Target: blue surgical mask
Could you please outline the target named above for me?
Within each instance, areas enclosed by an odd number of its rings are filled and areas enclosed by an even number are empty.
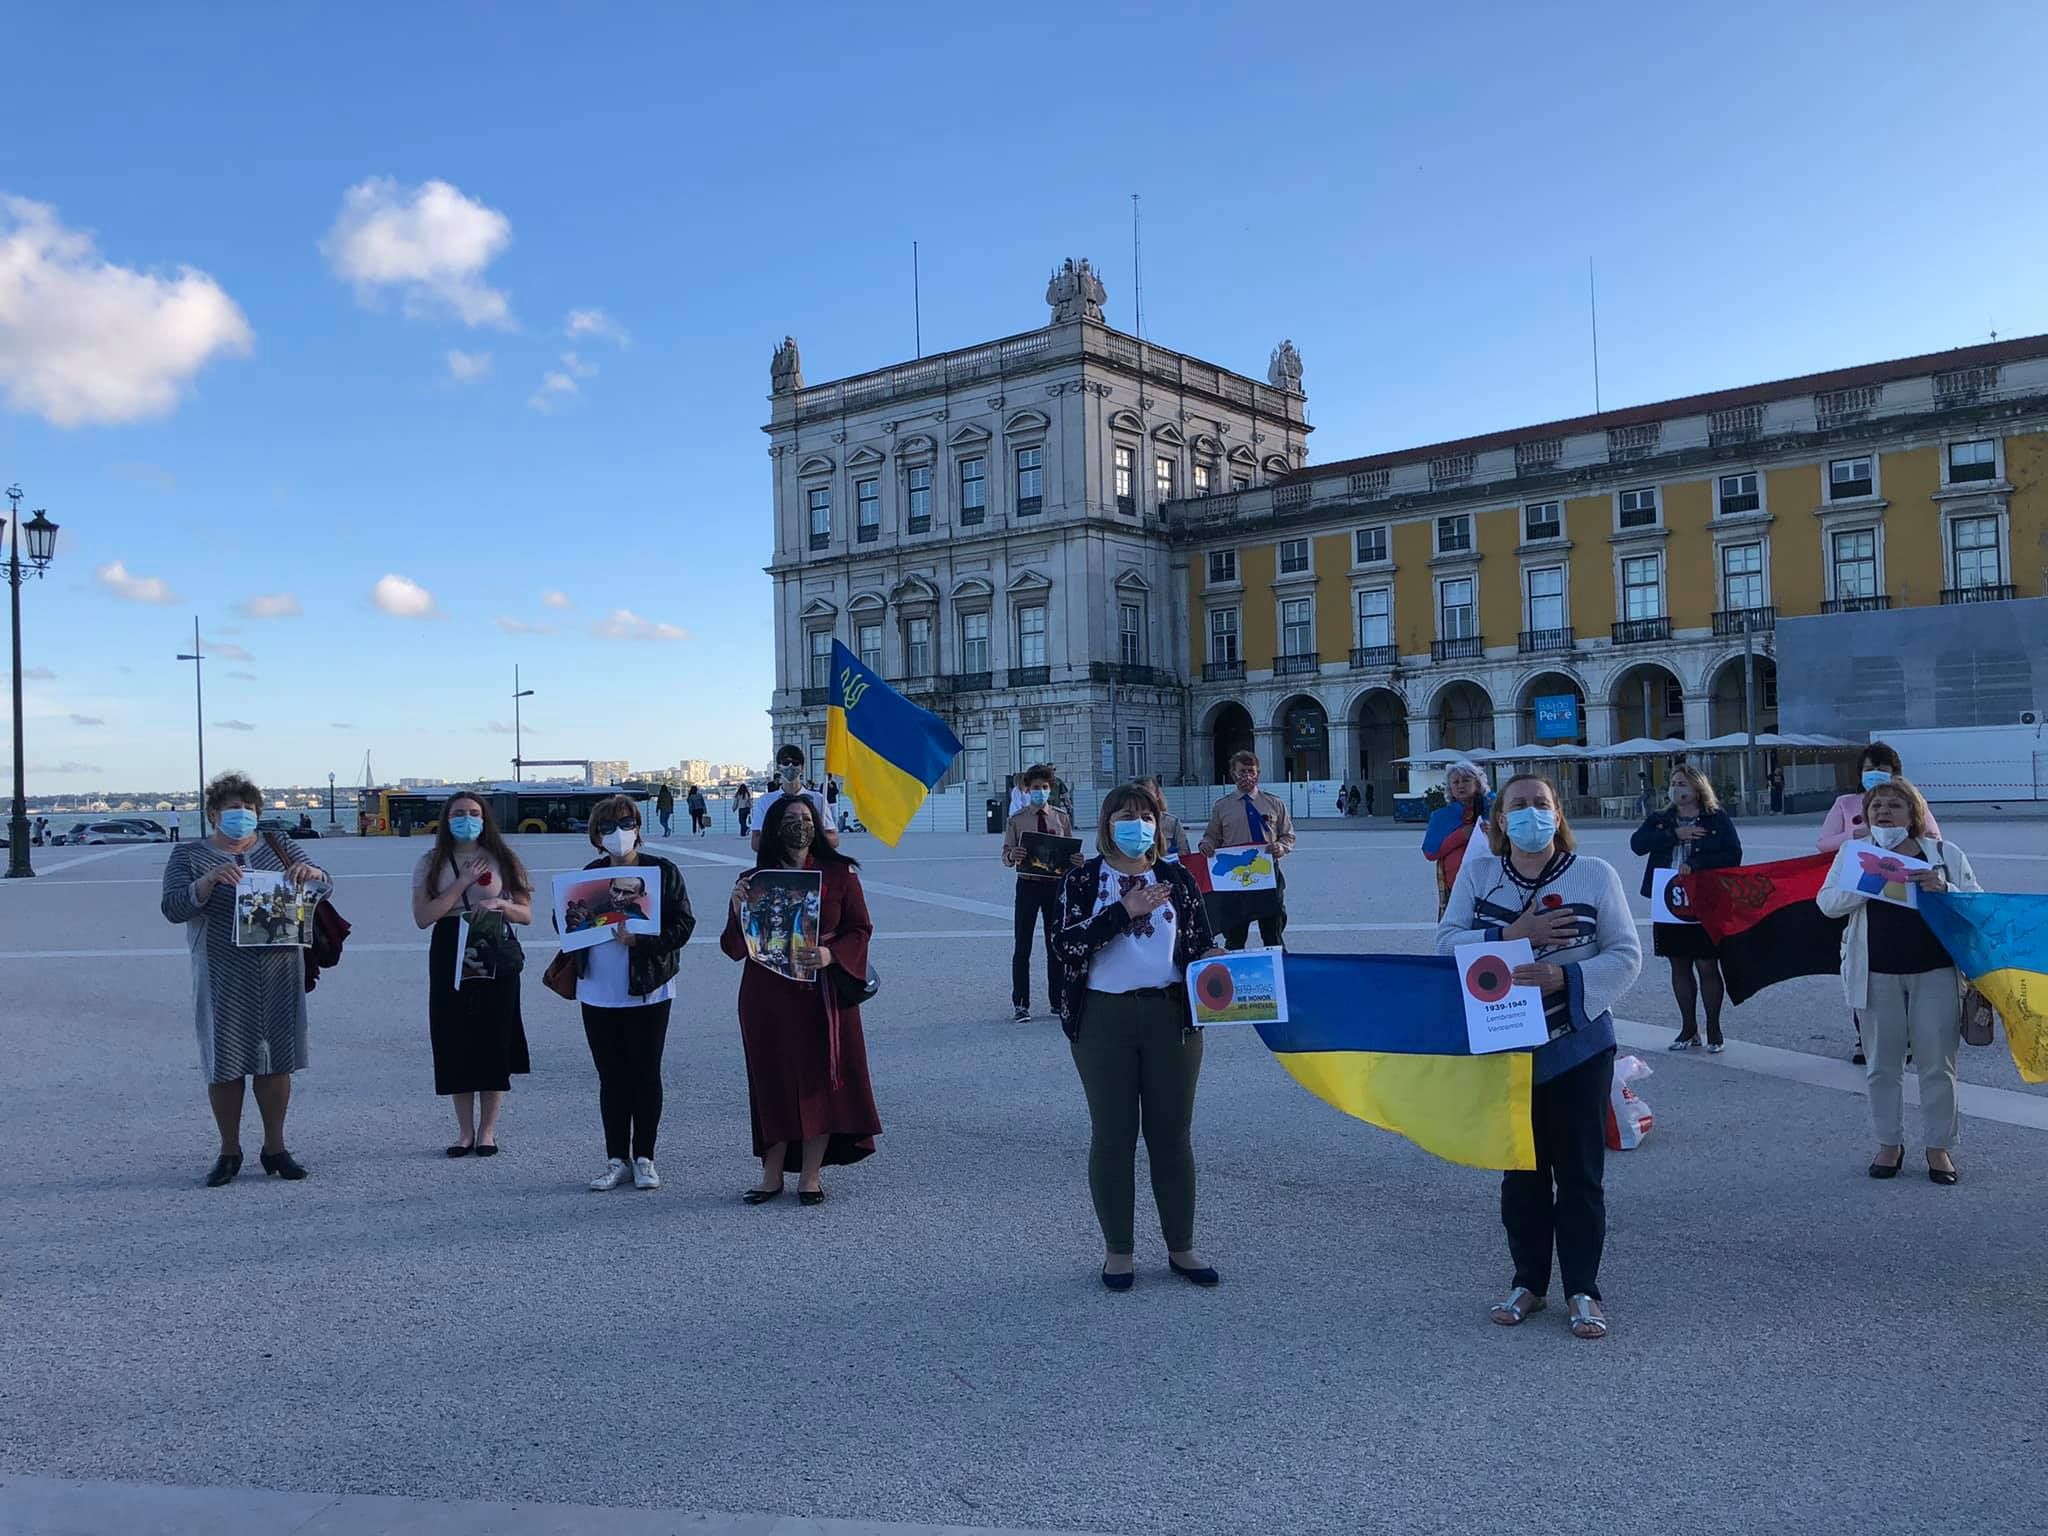
[[[1049,792],[1042,788],[1028,791],[1030,804],[1035,807],[1041,807],[1047,804],[1049,799]]]
[[[1534,853],[1550,845],[1555,837],[1558,825],[1556,813],[1544,808],[1523,808],[1509,812],[1506,818],[1507,833],[1512,844],[1521,851]]]
[[[450,834],[458,843],[475,843],[480,837],[484,827],[482,816],[454,816],[449,819]]]
[[[223,834],[231,839],[238,840],[251,836],[257,829],[259,817],[257,811],[237,807],[223,810],[220,814],[219,825]]]
[[[1893,775],[1887,770],[1881,769],[1872,769],[1864,771],[1861,775],[1861,785],[1866,792],[1890,781]]]
[[[1120,852],[1130,858],[1140,857],[1153,848],[1156,838],[1156,824],[1151,818],[1133,821],[1125,820],[1113,822],[1111,829],[1113,841]]]

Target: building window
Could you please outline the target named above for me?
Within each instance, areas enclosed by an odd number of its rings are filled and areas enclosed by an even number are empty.
[[[1238,579],[1236,550],[1216,550],[1210,552],[1208,558],[1208,585],[1213,586],[1235,583]]]
[[[1718,514],[1724,516],[1756,511],[1760,508],[1759,477],[1755,472],[1721,476],[1718,483]]]
[[[1631,621],[1663,617],[1660,575],[1660,558],[1655,555],[1625,558],[1622,563],[1624,594],[1624,619]]]
[[[1879,591],[1876,570],[1876,532],[1866,529],[1838,532],[1833,537],[1834,596],[1837,600],[1874,597]]]
[[[831,528],[831,492],[830,487],[812,487],[808,493],[810,547],[814,549],[824,548],[829,544]]]
[[[912,533],[928,531],[931,525],[932,482],[932,470],[929,466],[911,467],[907,472],[907,529]]]
[[[1388,559],[1388,530],[1384,525],[1358,529],[1355,534],[1355,563],[1362,565],[1382,563]]]
[[[906,675],[915,679],[932,675],[931,654],[931,620],[922,617],[905,620],[905,655]]]
[[[1357,645],[1362,648],[1382,648],[1391,645],[1391,591],[1385,588],[1360,590],[1357,596]]]
[[[1125,446],[1117,446],[1114,450],[1114,492],[1116,513],[1133,517],[1136,513],[1134,483],[1134,450]]]
[[[989,668],[989,615],[985,612],[964,614],[960,615],[961,671],[971,673],[987,672]]]
[[[824,630],[812,630],[809,636],[809,667],[808,686],[814,689],[829,687],[833,640],[832,632]]]
[[[1990,481],[1996,479],[1996,445],[1991,439],[1951,444],[1948,449],[1949,482],[1964,483]]]
[[[1457,578],[1439,583],[1439,638],[1447,640],[1469,638],[1477,634],[1474,598],[1474,582],[1469,578]]]
[[[1548,501],[1525,506],[1525,542],[1560,538],[1562,534],[1561,502]]]
[[[1970,588],[2003,585],[2002,563],[1998,534],[1998,518],[1990,516],[1955,519],[1951,525],[1954,587]]]
[[[1027,668],[1047,666],[1047,609],[1042,603],[1017,609],[1018,665]]]
[[[1831,461],[1829,475],[1830,501],[1872,496],[1874,484],[1872,469],[1873,461],[1868,455]]]
[[[988,737],[986,732],[969,732],[964,737],[962,759],[964,781],[978,787],[989,784],[989,768]]]
[[[1725,546],[1722,551],[1723,608],[1729,612],[1764,607],[1763,568],[1763,551],[1760,542]]]
[[[1281,575],[1306,573],[1310,567],[1309,542],[1305,539],[1293,539],[1280,542],[1279,548],[1279,571]]]
[[[960,520],[963,525],[983,524],[986,514],[986,460],[979,457],[961,459],[959,467],[960,495]]]
[[[1210,659],[1212,663],[1222,665],[1235,665],[1240,659],[1238,631],[1238,610],[1234,608],[1210,609]]]
[[[1444,554],[1470,551],[1472,547],[1472,520],[1469,513],[1436,518],[1437,549],[1439,554]]]
[[[1170,457],[1156,456],[1155,461],[1155,483],[1156,501],[1162,504],[1172,499],[1175,493],[1175,462]]]
[[[1281,607],[1283,654],[1289,656],[1300,656],[1314,654],[1312,627],[1312,603],[1308,598],[1284,600]]]
[[[1566,627],[1564,591],[1564,569],[1554,566],[1532,569],[1527,574],[1528,629],[1535,632],[1553,633]]]
[[[1026,728],[1019,731],[1018,736],[1019,770],[1044,763],[1048,753],[1048,736],[1044,728]]]
[[[1016,456],[1016,482],[1017,510],[1020,515],[1031,515],[1041,511],[1043,503],[1043,450],[1036,448],[1018,449]]]
[[[1233,476],[1231,484],[1233,493],[1240,493],[1249,489],[1250,481],[1248,477],[1240,476]]]
[[[1657,495],[1655,487],[1624,490],[1619,497],[1619,527],[1624,529],[1656,526],[1658,520]]]
[[[1194,495],[1199,497],[1209,495],[1211,488],[1211,470],[1208,464],[1198,463],[1193,466],[1192,475],[1192,486]]]
[[[856,628],[856,646],[858,657],[862,664],[879,675],[882,667],[882,626],[878,623],[863,623]]]
[[[1143,624],[1142,606],[1136,604],[1119,604],[1119,659],[1125,666],[1144,665]]]
[[[1144,727],[1126,727],[1126,780],[1136,780],[1146,777],[1149,772],[1147,753],[1147,733]]]
[[[879,536],[879,481],[870,477],[856,482],[857,514],[857,541],[863,543],[876,541]]]

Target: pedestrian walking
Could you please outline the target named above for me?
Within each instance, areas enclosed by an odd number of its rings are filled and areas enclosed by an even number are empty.
[[[671,786],[664,782],[659,791],[656,801],[656,812],[662,828],[664,839],[672,838],[672,818],[674,806],[674,796]]]
[[[1867,1171],[1875,1179],[1895,1178],[1904,1164],[1903,1075],[1909,1052],[1918,1079],[1921,1122],[1929,1180],[1942,1186],[1959,1182],[1953,1155],[1960,1133],[1956,1070],[1961,1028],[1960,988],[1952,959],[1917,909],[1869,897],[1844,872],[1858,850],[1843,846],[1815,902],[1826,915],[1847,918],[1841,946],[1841,976],[1846,1000],[1863,1021],[1868,1099],[1878,1150]],[[1900,776],[1866,790],[1861,817],[1878,848],[1922,860],[1931,867],[1906,876],[1922,890],[1976,892],[1982,889],[1962,848],[1938,838],[1921,791]]]
[[[1510,1294],[1490,1310],[1492,1322],[1513,1327],[1544,1307],[1554,1253],[1568,1301],[1570,1330],[1577,1339],[1601,1339],[1609,1332],[1597,1277],[1607,1228],[1604,1189],[1605,1125],[1610,1099],[1616,1041],[1611,1011],[1640,973],[1641,947],[1619,877],[1606,861],[1578,854],[1560,796],[1547,778],[1518,774],[1501,787],[1486,825],[1486,846],[1466,856],[1437,932],[1436,953],[1450,956],[1461,943],[1529,939],[1535,960],[1514,970],[1512,981],[1541,989],[1551,1039],[1533,1050],[1531,1102],[1536,1168],[1503,1173],[1500,1211],[1515,1269]]]
[[[430,929],[428,1015],[436,1094],[451,1099],[459,1138],[445,1149],[449,1158],[497,1156],[497,1126],[511,1076],[531,1072],[521,1008],[522,955],[510,926],[531,923],[532,880],[522,862],[503,839],[485,798],[458,792],[443,807],[433,845],[415,865],[411,901],[416,927]]]
[[[1027,858],[1022,838],[1027,831],[1061,838],[1072,836],[1070,818],[1050,803],[1051,775],[1044,765],[1033,765],[1021,777],[1026,790],[1026,807],[1007,819],[1000,857],[1004,867],[1016,869],[1013,909],[1012,998],[1014,1022],[1030,1020],[1030,973],[1034,937],[1042,927],[1049,1003],[1054,1017],[1060,1014],[1060,975],[1053,947],[1059,923],[1059,897],[1063,874],[1044,874],[1022,868]]]
[[[1363,786],[1364,812],[1367,818],[1371,818],[1375,813],[1375,787],[1370,781]]]
[[[1697,870],[1734,867],[1743,861],[1738,828],[1722,808],[1707,776],[1697,768],[1682,765],[1671,772],[1669,805],[1647,816],[1631,838],[1630,850],[1645,857],[1640,895],[1650,897],[1656,870],[1671,870],[1681,875]],[[1704,997],[1706,1017],[1705,1051],[1718,1054],[1725,1048],[1720,1019],[1726,992],[1713,937],[1699,923],[1653,923],[1653,954],[1669,961],[1672,991],[1680,1013],[1681,1028],[1669,1051],[1701,1049],[1697,1008]]]
[[[1198,849],[1206,857],[1222,847],[1264,846],[1274,859],[1276,887],[1267,906],[1257,907],[1253,897],[1230,898],[1255,912],[1263,946],[1281,946],[1286,922],[1285,877],[1279,862],[1294,850],[1296,839],[1288,806],[1275,796],[1260,789],[1261,764],[1257,755],[1247,749],[1234,753],[1228,764],[1236,789],[1216,802]],[[1248,939],[1252,916],[1236,918],[1223,931],[1223,940],[1231,950],[1243,949]]]
[[[819,838],[829,847],[837,849],[839,833],[823,793],[803,784],[804,752],[793,743],[786,743],[777,750],[776,764],[779,783],[759,802],[758,809],[762,829],[752,833],[751,846],[756,853],[762,852],[763,834],[774,806],[782,798],[800,796],[811,803]]]
[[[219,1137],[219,1153],[204,1183],[219,1188],[237,1177],[243,1162],[240,1133],[245,1083],[250,1081],[263,1127],[262,1168],[286,1180],[303,1180],[309,1171],[287,1150],[284,1137],[293,1074],[307,1064],[307,1019],[304,951],[292,946],[238,946],[235,941],[236,891],[249,871],[282,873],[301,889],[325,887],[329,879],[288,837],[266,837],[257,830],[263,802],[260,789],[245,775],[228,771],[207,785],[203,812],[216,828],[211,836],[172,849],[165,866],[160,907],[165,920],[185,925],[193,970],[192,1003],[201,1064]]]
[[[738,823],[738,835],[744,838],[749,835],[751,818],[753,809],[753,794],[749,785],[743,781],[739,786],[734,797],[734,808]]]
[[[1447,907],[1449,897],[1472,837],[1482,834],[1493,805],[1484,771],[1471,760],[1461,760],[1450,766],[1446,778],[1446,804],[1433,812],[1427,824],[1422,845],[1423,856],[1435,865],[1440,921]]]
[[[1203,1033],[1189,1024],[1185,978],[1188,965],[1219,949],[1195,878],[1177,862],[1162,861],[1155,802],[1146,787],[1127,783],[1104,796],[1095,834],[1096,853],[1062,882],[1058,954],[1062,969],[1062,1022],[1086,1099],[1091,1125],[1087,1181],[1104,1242],[1103,1285],[1114,1291],[1134,1285],[1135,1152],[1142,1130],[1153,1192],[1172,1272],[1201,1287],[1218,1284],[1218,1271],[1194,1246],[1196,1177],[1191,1125],[1203,1053]]]
[[[688,787],[687,805],[690,814],[693,835],[708,835],[710,820],[707,801],[701,786],[693,784]]]
[[[180,841],[181,833],[181,826],[180,813],[174,810],[168,813],[168,829],[170,841],[175,844]]]
[[[599,1077],[599,1101],[607,1153],[606,1169],[589,1182],[593,1191],[608,1191],[629,1182],[639,1190],[658,1190],[661,1180],[653,1159],[663,1107],[662,1062],[681,949],[694,931],[695,920],[681,872],[672,863],[642,850],[640,814],[631,798],[617,794],[597,804],[590,816],[589,839],[602,852],[585,869],[634,868],[660,881],[660,933],[634,936],[623,922],[613,925],[609,939],[574,953],[578,998],[589,1049]]]
[[[840,989],[850,980],[854,994],[869,974],[868,948],[873,929],[855,861],[827,843],[811,797],[783,796],[764,809],[756,870],[815,869],[822,876],[817,947],[797,950],[797,963],[815,972],[809,981],[795,981],[751,960],[741,920],[749,879],[736,881],[720,948],[742,966],[738,1010],[748,1081],[754,1154],[761,1160],[761,1179],[741,1196],[745,1204],[760,1205],[783,1195],[788,1162],[798,1161],[800,1204],[811,1207],[823,1203],[822,1167],[851,1165],[873,1154],[881,1126],[869,1075],[859,1004]]]

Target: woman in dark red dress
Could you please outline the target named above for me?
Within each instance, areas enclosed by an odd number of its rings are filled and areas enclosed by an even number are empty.
[[[762,1204],[783,1194],[786,1166],[794,1158],[800,1165],[799,1198],[802,1205],[822,1204],[821,1167],[858,1162],[871,1154],[881,1128],[871,1089],[859,1008],[838,999],[830,973],[833,967],[855,978],[867,976],[871,924],[855,862],[821,840],[813,806],[803,797],[781,797],[770,807],[761,829],[758,870],[817,870],[822,878],[817,947],[795,943],[794,961],[814,975],[807,981],[794,980],[751,958],[741,916],[750,877],[737,881],[720,947],[743,967],[738,1006],[750,1091],[754,1151],[763,1164],[761,1181],[742,1196],[747,1204]]]

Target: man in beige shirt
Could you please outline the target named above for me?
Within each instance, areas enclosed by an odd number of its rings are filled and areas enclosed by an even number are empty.
[[[1242,949],[1247,941],[1251,922],[1256,918],[1264,946],[1280,946],[1286,920],[1283,874],[1278,863],[1294,850],[1296,840],[1289,810],[1282,800],[1259,789],[1260,763],[1255,753],[1243,749],[1232,756],[1229,766],[1236,791],[1217,800],[1197,851],[1206,856],[1222,848],[1263,844],[1274,855],[1277,887],[1275,892],[1223,897],[1219,905],[1226,920],[1216,925],[1228,949]]]
[[[1019,782],[1026,795],[1026,805],[1007,819],[1001,857],[1005,866],[1018,869],[1014,902],[1012,972],[1014,1021],[1023,1022],[1030,1018],[1030,963],[1033,932],[1042,925],[1047,969],[1047,987],[1053,1015],[1060,1015],[1060,971],[1054,960],[1052,944],[1060,921],[1059,897],[1064,874],[1051,875],[1024,868],[1027,857],[1022,837],[1028,832],[1071,838],[1071,822],[1066,813],[1049,804],[1054,781],[1051,768],[1039,763],[1026,769]],[[1078,853],[1070,863],[1081,863]]]

